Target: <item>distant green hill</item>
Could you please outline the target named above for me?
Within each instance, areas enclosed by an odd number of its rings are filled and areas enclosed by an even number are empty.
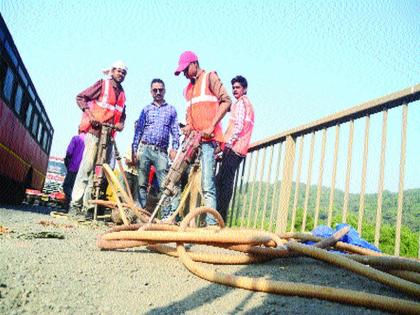
[[[417,257],[418,253],[418,234],[420,231],[420,189],[412,189],[404,191],[402,224],[401,247],[401,255],[406,256]],[[248,213],[249,205],[252,197],[252,209],[258,208],[258,222],[260,222],[265,203],[266,205],[266,217],[264,221],[266,226],[268,227],[273,197],[274,199],[274,210],[278,209],[280,184],[268,184],[264,182],[251,182],[243,187],[242,192],[237,195],[234,210],[234,217],[240,219],[240,214],[235,209],[243,209],[244,197],[246,195],[246,213]],[[395,231],[398,203],[398,193],[394,193],[389,191],[384,191],[382,195],[382,222],[380,243],[381,250],[389,254],[393,254],[395,239]],[[366,194],[362,236],[372,244],[374,239],[377,205],[377,194]],[[360,194],[349,194],[348,215],[347,222],[357,229],[357,222],[359,210],[359,206]],[[306,230],[312,230],[317,194],[317,185],[311,185],[309,189],[309,195],[307,211],[307,219]],[[337,223],[342,222],[341,218],[344,199],[344,191],[336,189],[334,193],[333,214],[333,226]],[[326,224],[327,220],[330,193],[330,189],[326,187],[322,187],[320,204],[319,225]],[[297,216],[295,225],[296,229],[300,230],[304,205],[306,186],[305,184],[300,184],[297,208]],[[295,184],[293,182],[290,200],[289,217],[289,224],[294,200]],[[251,214],[253,222],[255,212]]]
[[[420,189],[404,190],[402,224],[405,225],[415,232],[420,232]],[[398,194],[385,190],[382,195],[382,222],[395,225],[398,205]],[[365,194],[365,202],[364,221],[371,223],[376,221],[377,201],[377,193],[373,194]],[[322,187],[321,191],[320,210],[320,221],[327,220],[327,214],[329,203],[330,189],[326,187]],[[344,191],[336,189],[334,193],[333,215],[341,215],[344,201]],[[349,194],[349,199],[348,212],[358,215],[359,211],[359,206],[360,194]],[[317,185],[311,185],[309,190],[308,209],[308,213],[314,213],[316,204],[317,190]],[[276,199],[278,199],[279,189],[280,185],[269,184],[268,188],[267,205],[267,211],[271,211],[271,202],[274,195],[273,191],[276,185]],[[299,191],[299,196],[297,208],[303,208],[304,204],[306,188],[306,184],[300,184]],[[259,208],[263,209],[267,184],[268,183],[262,182],[259,204]],[[255,182],[254,187],[253,204],[255,207],[257,200],[257,195],[260,182]],[[252,182],[244,187],[248,198],[247,202],[249,202],[253,183]],[[292,208],[294,199],[295,183],[293,183],[290,201],[290,208]],[[243,194],[241,194],[238,199],[241,205],[243,201]]]

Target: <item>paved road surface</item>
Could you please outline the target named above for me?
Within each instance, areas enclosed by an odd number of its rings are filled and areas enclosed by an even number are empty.
[[[0,225],[9,229],[12,233],[0,234],[0,314],[210,314],[326,314],[383,314],[378,311],[314,299],[296,297],[280,296],[232,288],[208,282],[197,277],[189,272],[178,259],[150,252],[143,248],[120,251],[100,251],[95,244],[96,236],[107,229],[105,225],[95,226],[80,225],[66,218],[52,218],[48,213],[52,209],[26,206],[15,208],[0,206]],[[384,286],[351,273],[308,258],[288,258],[257,265],[239,266],[209,266],[226,273],[271,279],[327,285],[407,298]],[[65,239],[51,238],[28,238],[32,232],[51,232],[63,235]],[[45,226],[39,223],[43,221],[54,221],[57,226]]]

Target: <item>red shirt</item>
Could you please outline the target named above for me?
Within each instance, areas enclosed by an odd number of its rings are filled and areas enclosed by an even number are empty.
[[[102,86],[102,79],[80,93],[76,97],[76,101],[78,105],[82,110],[82,111],[88,108],[88,102],[90,101],[97,100],[101,94]],[[119,95],[123,90],[121,85],[117,83],[113,80],[111,80],[112,86],[114,90],[117,100]],[[91,127],[88,132],[93,134],[99,137],[100,129],[95,129]],[[120,121],[122,123],[124,123],[126,118],[125,107],[124,108]]]

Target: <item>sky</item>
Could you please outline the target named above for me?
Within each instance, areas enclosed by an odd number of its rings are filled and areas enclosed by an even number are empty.
[[[179,56],[184,50],[192,50],[197,54],[202,68],[216,71],[231,94],[230,79],[239,74],[245,76],[249,81],[248,95],[254,105],[256,118],[253,141],[262,139],[384,95],[392,93],[419,83],[420,57],[419,51],[420,25],[420,2],[413,0],[377,1],[246,1],[190,1],[84,1],[0,0],[0,11],[8,27],[55,130],[51,155],[64,156],[67,145],[77,129],[82,114],[75,102],[75,96],[102,77],[101,70],[110,66],[115,60],[123,59],[129,68],[123,85],[126,93],[127,117],[125,130],[116,137],[121,151],[125,151],[131,143],[133,136],[133,125],[143,107],[151,102],[150,81],[154,78],[164,79],[166,86],[166,100],[177,109],[181,121],[185,116],[185,102],[181,93],[188,81],[182,76],[173,76]],[[420,187],[416,175],[419,170],[415,157],[420,155],[420,149],[416,141],[420,130],[419,101],[409,105],[406,188]],[[385,176],[386,188],[396,191],[398,184],[399,143],[400,139],[401,109],[389,113],[387,166],[392,167]],[[372,119],[371,135],[376,135],[371,142],[372,167],[377,164],[380,145],[381,115]],[[364,119],[356,122],[354,155],[362,155]],[[378,183],[376,179],[368,183],[368,190],[374,191]],[[360,162],[354,161],[353,166],[355,174],[360,174]],[[309,146],[309,139],[305,139],[305,151]],[[346,144],[340,148],[346,155]],[[312,177],[316,183],[317,177],[315,172]]]

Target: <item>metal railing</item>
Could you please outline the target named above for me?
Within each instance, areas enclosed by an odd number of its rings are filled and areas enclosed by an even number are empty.
[[[369,140],[371,117],[382,114],[382,124],[376,214],[369,213],[370,218],[374,218],[374,245],[379,246],[383,219],[382,208],[387,139],[388,116],[389,110],[398,107],[402,110],[398,197],[395,221],[395,236],[394,255],[400,255],[402,215],[406,156],[408,104],[420,100],[420,83],[412,87],[369,101],[310,123],[253,143],[247,156],[242,163],[236,175],[234,195],[231,202],[228,221],[231,226],[251,227],[282,232],[298,229],[302,231],[308,230],[308,219],[311,219],[311,227],[316,227],[323,222],[330,227],[334,220],[334,212],[338,212],[339,220],[344,223],[348,222],[350,213],[357,216],[357,231],[362,234],[367,215],[365,207],[367,168],[370,144],[378,139]],[[363,145],[358,212],[349,212],[350,189],[352,169],[355,122],[364,118],[364,130],[362,139]],[[337,167],[339,159],[340,135],[344,125],[348,128],[348,139],[346,145],[347,157],[345,161],[345,179],[342,203],[337,201]],[[305,140],[310,136],[309,153],[305,166],[307,170],[305,182],[301,182]],[[315,166],[317,174],[316,195],[310,207],[312,175]],[[328,134],[334,134],[334,140],[330,142],[332,161],[326,165],[326,151]],[[319,164],[314,165],[316,135],[321,135],[321,145],[317,147]],[[331,178],[327,180],[323,174],[327,165],[331,170]],[[303,205],[299,208],[300,196],[305,186]],[[324,180],[329,183],[323,187]],[[397,137],[394,132],[390,137]],[[319,219],[322,211],[323,220]]]

